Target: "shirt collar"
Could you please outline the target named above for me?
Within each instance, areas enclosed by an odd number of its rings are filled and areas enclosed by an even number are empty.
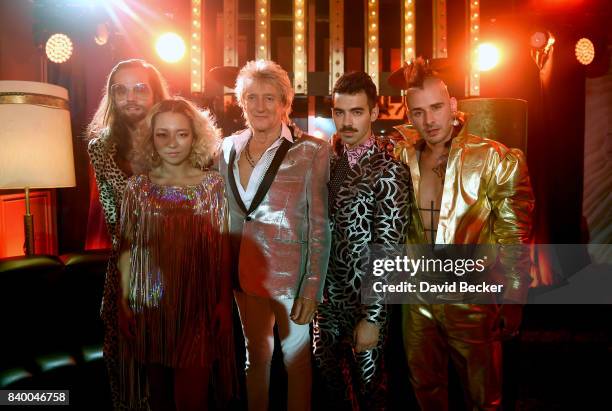
[[[246,129],[234,136],[234,147],[237,154],[239,154],[243,150],[252,134],[251,128],[246,128]],[[269,150],[274,148],[280,145],[283,138],[293,143],[293,137],[291,131],[287,125],[283,122],[281,125],[281,133],[280,138],[275,141],[268,149]]]
[[[344,148],[345,152],[347,155],[348,161],[351,167],[355,166],[364,153],[374,145],[374,138],[372,134],[367,140],[357,146],[349,148],[345,143]]]

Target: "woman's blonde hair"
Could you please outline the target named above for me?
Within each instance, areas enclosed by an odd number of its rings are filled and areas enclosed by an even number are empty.
[[[159,114],[169,112],[182,114],[188,118],[193,136],[193,142],[191,152],[189,159],[193,167],[204,169],[211,165],[219,149],[221,140],[221,131],[216,127],[216,123],[211,113],[207,110],[201,110],[191,102],[181,97],[175,97],[161,101],[152,107],[145,121],[148,130],[145,138],[142,142],[142,148],[140,151],[143,157],[142,161],[148,165],[149,169],[160,165],[161,161],[155,149],[153,140],[154,136],[155,121]]]

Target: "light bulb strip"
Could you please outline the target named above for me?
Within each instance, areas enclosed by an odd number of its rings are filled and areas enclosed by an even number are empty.
[[[237,42],[238,34],[237,32],[238,0],[224,0],[223,6],[224,38],[224,47],[223,56],[224,66],[238,66],[238,59]],[[230,93],[231,89],[227,87],[224,87],[224,94]]]
[[[446,0],[434,0],[433,5],[433,52],[432,54],[433,58],[448,58],[447,45],[447,4]]]
[[[378,0],[367,0],[366,28],[365,32],[366,36],[365,42],[367,49],[365,54],[366,58],[365,63],[366,71],[371,77],[378,90],[379,87],[379,5]]]
[[[468,96],[480,96],[480,72],[475,62],[476,61],[478,46],[480,39],[480,0],[468,0],[469,9],[469,13],[467,17],[468,20],[467,25],[469,34],[469,63],[470,71],[466,82],[467,88],[466,92]]]
[[[415,4],[415,0],[404,0],[402,4],[402,50],[401,50],[403,61],[410,62],[416,58],[416,38],[415,34],[416,24],[415,11],[416,13]]]
[[[305,94],[307,91],[307,61],[306,44],[307,40],[306,35],[307,32],[306,27],[306,0],[294,0],[293,5],[293,71],[294,75],[293,82],[294,89],[296,94]]]
[[[202,52],[202,31],[201,27],[202,15],[202,7],[201,0],[191,0],[191,25],[190,48],[190,71],[191,75],[190,88],[192,93],[200,93],[203,91],[204,83],[204,77],[202,68],[204,64],[204,56]]]
[[[237,55],[237,4],[238,0],[224,0],[223,7],[223,19],[224,25],[223,29],[224,33],[224,66],[237,66],[238,62]]]
[[[330,17],[329,26],[330,38],[330,53],[329,70],[330,74],[329,83],[329,93],[331,94],[334,85],[344,72],[344,0],[329,0],[330,10],[329,15]]]
[[[255,53],[256,59],[270,60],[270,0],[256,0],[255,19]]]

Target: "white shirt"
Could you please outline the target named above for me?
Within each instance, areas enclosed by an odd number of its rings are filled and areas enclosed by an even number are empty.
[[[281,144],[283,138],[293,143],[291,132],[286,124],[282,122],[281,134],[277,140],[262,154],[251,174],[245,191],[241,183],[240,174],[238,163],[242,152],[246,146],[252,134],[250,128],[233,137],[236,155],[233,167],[234,178],[237,184],[238,191],[242,201],[246,208],[249,209],[253,199],[277,151]]]

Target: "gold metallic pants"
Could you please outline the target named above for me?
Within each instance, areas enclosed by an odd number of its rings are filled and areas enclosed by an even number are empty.
[[[462,382],[468,410],[501,410],[502,348],[498,325],[498,307],[494,305],[457,304],[417,305],[404,305],[403,314],[403,328],[404,342],[413,388],[422,411],[448,411],[448,358],[452,360]]]

